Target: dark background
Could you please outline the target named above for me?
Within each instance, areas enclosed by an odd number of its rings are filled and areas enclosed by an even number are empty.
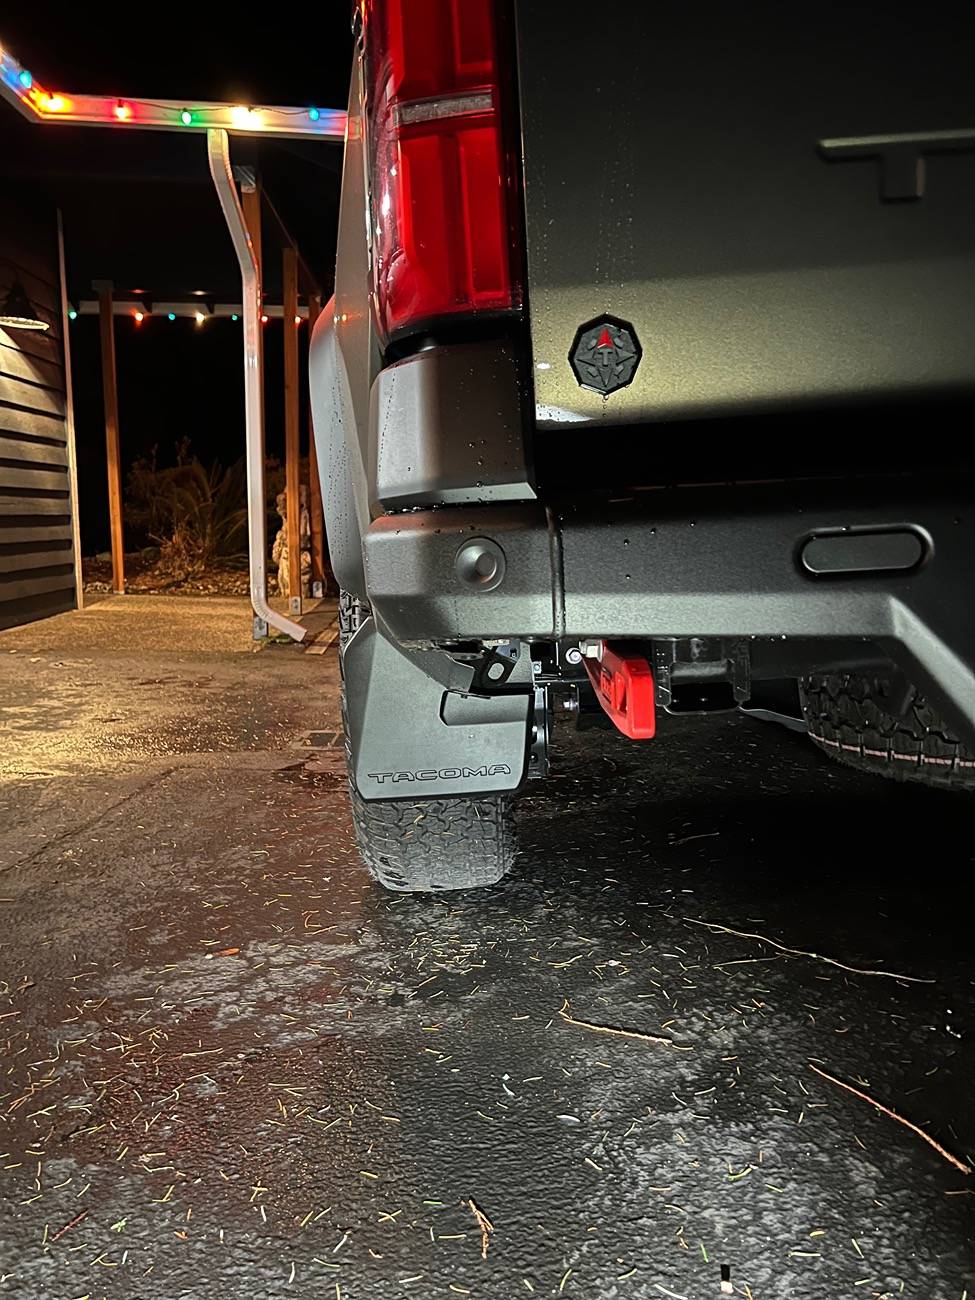
[[[203,288],[211,301],[240,302],[238,268],[207,170],[204,135],[31,125],[4,102],[0,106],[0,190],[27,205],[56,204],[63,212],[69,292],[72,301],[93,298],[92,279],[112,279],[119,299],[142,289],[149,300],[178,301]],[[351,4],[334,0],[320,7],[280,7],[257,18],[245,9],[226,9],[224,25],[199,19],[196,7],[99,11],[83,6],[5,3],[0,14],[0,41],[49,90],[192,101],[205,100],[345,108],[352,59]],[[231,463],[243,454],[242,326],[225,318],[197,326],[195,321],[148,316],[142,325],[117,316],[116,335],[123,473],[155,447],[161,464],[171,463],[176,444],[186,436],[202,462]],[[331,291],[342,145],[326,141],[261,141],[232,137],[233,161],[257,166],[267,194],[300,247],[326,297]],[[97,316],[79,316],[71,326],[83,552],[88,554],[108,547],[103,415]],[[283,453],[282,325],[273,318],[264,329],[267,455]],[[280,236],[266,212],[263,226],[266,300],[280,303]],[[303,368],[308,330],[300,329]]]

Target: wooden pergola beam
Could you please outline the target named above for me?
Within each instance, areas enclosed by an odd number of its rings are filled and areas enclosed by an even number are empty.
[[[92,282],[99,299],[99,316],[107,462],[108,496],[112,562],[112,589],[115,594],[125,594],[124,546],[118,403],[113,304],[113,283],[107,279]]]

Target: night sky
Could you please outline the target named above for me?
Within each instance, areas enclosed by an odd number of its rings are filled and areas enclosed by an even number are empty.
[[[23,123],[6,104],[0,104],[0,187],[27,206],[57,204],[64,213],[70,297],[91,298],[91,278],[112,278],[120,298],[141,287],[161,301],[182,299],[195,288],[205,288],[219,301],[239,301],[239,279],[228,235],[209,182],[203,138],[143,132],[120,138],[120,132],[86,128],[42,128]],[[304,8],[283,7],[261,24],[242,9],[227,9],[226,32],[213,19],[199,20],[196,6],[95,12],[89,7],[8,2],[0,15],[0,40],[48,88],[125,96],[346,107],[351,62],[350,2],[338,0]],[[242,354],[240,324],[216,319],[199,328],[192,320],[148,317],[141,326],[118,317],[116,331],[123,471],[156,446],[160,463],[171,462],[175,443],[187,436],[201,461],[228,464],[243,454]],[[253,163],[326,293],[330,292],[341,153],[337,144],[233,142],[235,160]],[[104,440],[97,318],[81,316],[71,326],[83,550],[88,554],[107,546]],[[282,323],[272,320],[265,329],[267,454],[283,451]],[[279,301],[279,241],[265,219],[265,275],[268,298]],[[302,368],[308,328],[302,327]],[[303,441],[307,435],[307,410],[303,410]]]

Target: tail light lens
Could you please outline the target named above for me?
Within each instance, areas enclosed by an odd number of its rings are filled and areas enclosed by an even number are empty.
[[[500,100],[508,71],[499,55],[498,0],[366,0],[364,19],[367,87],[367,125],[370,166],[372,241],[372,289],[380,333],[387,339],[441,318],[473,313],[515,311],[521,306],[520,259],[517,216],[517,159],[507,145]]]

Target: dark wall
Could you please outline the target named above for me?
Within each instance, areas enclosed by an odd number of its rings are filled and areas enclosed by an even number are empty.
[[[38,316],[50,324],[47,333],[0,326],[0,628],[73,607],[75,598],[68,464],[56,217],[54,209],[0,201],[0,299],[4,299],[13,281],[21,282]]]

